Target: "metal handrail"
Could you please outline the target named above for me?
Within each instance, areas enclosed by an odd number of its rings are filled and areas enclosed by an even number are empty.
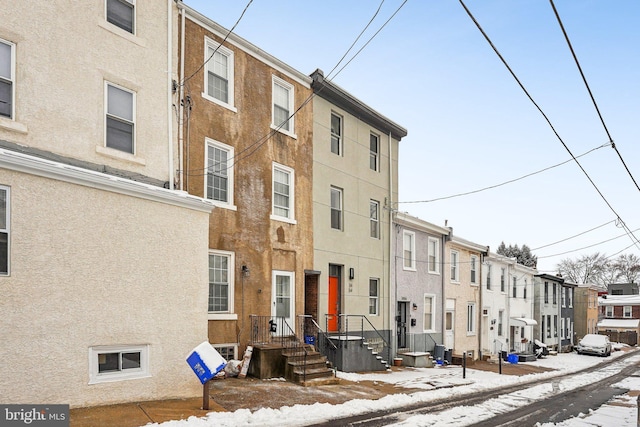
[[[317,334],[322,336],[324,338],[324,342],[328,342],[332,346],[334,350],[338,349],[336,345],[329,339],[329,335],[323,330],[321,328],[315,320],[312,315],[298,315],[298,319],[302,319],[300,328],[302,329],[301,336],[306,336],[305,332],[307,324],[307,321],[309,321]],[[315,346],[317,349],[318,347],[316,344]]]
[[[349,318],[359,318],[361,327],[360,329],[361,335],[364,339],[364,321],[366,321],[370,327],[372,331],[374,331],[383,342],[383,347],[386,347],[387,351],[387,363],[390,363],[390,354],[391,350],[389,344],[385,338],[375,327],[365,315],[344,314],[340,314],[338,319],[345,318],[345,322],[339,322],[344,325],[345,331],[345,335],[349,335]]]

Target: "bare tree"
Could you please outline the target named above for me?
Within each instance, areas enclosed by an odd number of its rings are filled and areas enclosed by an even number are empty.
[[[637,282],[638,278],[640,275],[640,258],[633,254],[622,254],[614,261],[613,266],[616,271],[616,280],[626,283],[632,283]]]
[[[591,283],[603,286],[607,285],[606,280],[608,270],[611,268],[611,263],[607,259],[605,255],[598,252],[591,255],[584,255],[576,260],[568,259],[563,259],[556,267],[559,273],[566,279],[572,282],[581,284],[584,283]]]

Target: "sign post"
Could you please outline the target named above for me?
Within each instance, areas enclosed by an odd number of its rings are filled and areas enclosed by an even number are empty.
[[[205,341],[199,345],[187,356],[186,360],[202,384],[203,386],[203,410],[209,410],[209,381],[219,372],[224,368],[227,362],[213,347],[209,342]]]

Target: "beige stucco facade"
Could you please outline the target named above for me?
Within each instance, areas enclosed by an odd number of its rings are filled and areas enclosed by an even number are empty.
[[[250,316],[279,316],[286,312],[288,326],[295,330],[296,315],[303,313],[305,270],[313,269],[312,190],[312,103],[304,103],[311,96],[310,78],[287,65],[234,34],[229,34],[223,46],[218,47],[229,31],[196,11],[186,7],[180,18],[180,39],[184,45],[183,74],[188,81],[181,89],[183,99],[191,98],[190,110],[185,109],[181,140],[185,173],[180,174],[181,184],[190,194],[213,199],[217,207],[211,214],[208,237],[211,256],[228,260],[225,269],[230,298],[224,301],[219,297],[209,309],[209,339],[213,345],[234,349],[235,356],[240,357],[251,337]],[[209,79],[212,74],[203,62],[215,51],[224,56],[214,59],[226,62],[226,96],[210,93]],[[273,93],[276,86],[287,89],[290,96],[289,114],[295,113],[288,130],[275,126]],[[274,180],[284,176],[288,179],[286,209],[275,209]],[[283,300],[276,298],[275,283],[283,278],[290,285]],[[213,175],[224,178],[225,184],[213,184]],[[223,157],[208,157],[212,150]],[[211,193],[216,185],[219,193]]]

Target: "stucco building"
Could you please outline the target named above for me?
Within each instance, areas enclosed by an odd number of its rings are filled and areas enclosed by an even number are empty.
[[[581,339],[584,335],[597,333],[598,313],[598,286],[587,284],[579,284],[574,292],[575,301],[574,304],[574,328],[575,336],[577,340]]]
[[[179,33],[180,42],[178,98],[180,164],[179,187],[191,194],[211,200],[216,207],[211,215],[208,235],[209,265],[208,335],[211,342],[225,358],[238,358],[251,338],[250,316],[277,317],[283,322],[278,327],[295,329],[296,315],[304,313],[305,271],[313,270],[312,173],[313,169],[312,124],[311,79],[189,7],[180,3]]]
[[[135,2],[124,8],[115,8],[112,1],[79,2],[70,7],[68,3],[56,0],[47,2],[14,2],[0,11],[0,284],[3,290],[0,305],[4,325],[0,330],[0,392],[4,403],[61,403],[74,407],[130,401],[195,396],[202,388],[184,359],[187,353],[208,337],[206,328],[208,220],[213,204],[173,189],[174,165],[177,160],[171,96],[172,79],[176,77],[175,2]]]
[[[546,274],[536,274],[534,286],[535,288],[534,317],[538,323],[534,328],[534,338],[547,345],[550,349],[558,351],[560,344],[559,334],[560,326],[559,322],[560,310],[561,286],[564,282],[563,278],[557,276]]]

